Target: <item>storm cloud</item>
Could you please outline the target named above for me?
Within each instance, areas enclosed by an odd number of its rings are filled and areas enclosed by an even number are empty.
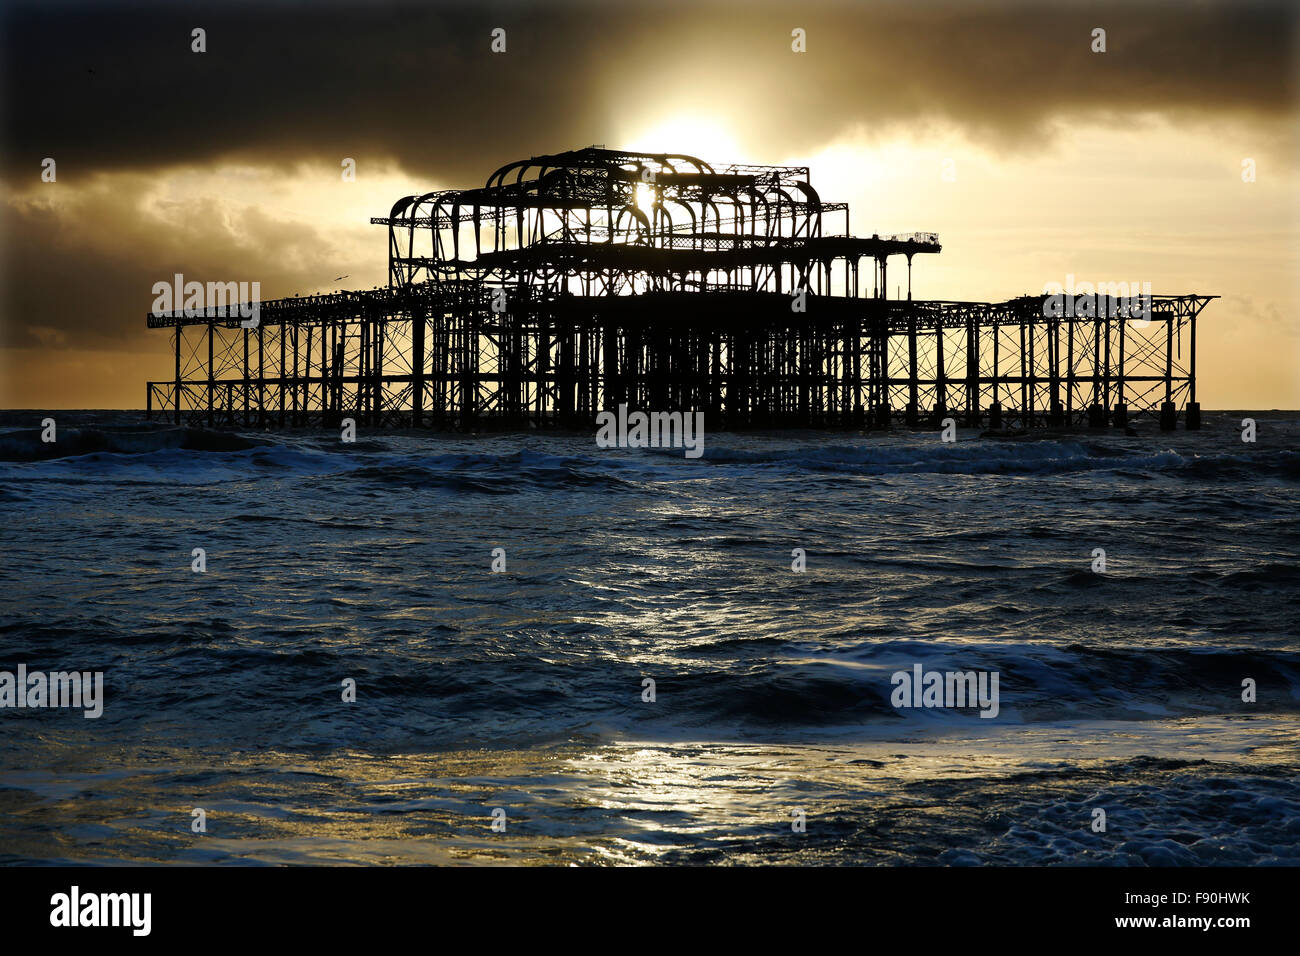
[[[19,3],[4,14],[4,166],[7,176],[26,174],[45,156],[55,156],[67,176],[82,170],[140,169],[234,158],[258,162],[389,158],[438,182],[474,185],[497,165],[524,156],[606,141],[621,116],[658,106],[695,105],[735,118],[744,145],[768,155],[814,148],[848,129],[943,119],[1002,149],[1019,149],[1051,135],[1062,119],[1154,113],[1208,123],[1221,116],[1281,124],[1295,97],[1295,5],[1280,2],[1156,3],[769,3],[207,4],[203,5]],[[791,29],[807,32],[807,54],[791,54]],[[490,32],[506,29],[507,53],[491,53]],[[207,53],[191,53],[191,29],[205,29]],[[1091,32],[1106,29],[1107,51],[1092,53]]]

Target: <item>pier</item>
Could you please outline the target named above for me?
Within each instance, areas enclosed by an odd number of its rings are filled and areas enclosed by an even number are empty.
[[[715,165],[686,155],[634,153],[595,146],[503,165],[481,187],[405,197],[372,223],[387,228],[388,286],[260,302],[254,324],[229,309],[149,313],[148,325],[171,331],[174,377],[147,383],[147,412],[175,422],[216,427],[332,426],[347,417],[364,426],[452,429],[589,428],[601,410],[704,411],[710,429],[931,427],[950,416],[963,426],[993,428],[1070,427],[1119,428],[1146,418],[1164,429],[1200,427],[1196,382],[1196,320],[1214,295],[1151,295],[1140,302],[1099,291],[1063,311],[1041,294],[994,302],[912,300],[912,267],[943,248],[934,233],[852,237],[847,204],[821,201],[806,167]],[[899,292],[888,296],[891,265]]]

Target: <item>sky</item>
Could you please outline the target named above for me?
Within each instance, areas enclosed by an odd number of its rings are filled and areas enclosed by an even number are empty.
[[[916,298],[999,300],[1067,282],[1150,282],[1153,292],[1219,294],[1198,322],[1198,397],[1206,408],[1300,408],[1300,122],[1300,16],[1293,2],[1226,2],[756,2],[348,3],[142,3],[8,0],[0,18],[0,408],[141,408],[147,380],[171,375],[169,334],[145,328],[154,284],[178,274],[201,281],[260,281],[263,299],[386,282],[386,230],[368,223],[405,194],[478,185],[507,161],[589,145],[692,153],[710,161],[806,165],[823,200],[849,202],[855,234],[937,231],[944,252],[918,259],[912,282]],[[491,51],[496,28],[505,30],[505,53]],[[340,176],[344,159],[355,160],[355,182]],[[205,52],[193,51],[193,29],[204,29]],[[805,52],[792,50],[795,29],[804,31]]]

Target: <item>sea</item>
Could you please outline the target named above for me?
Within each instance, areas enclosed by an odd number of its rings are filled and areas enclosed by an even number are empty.
[[[1269,411],[1206,412],[1201,431],[1053,432],[994,438],[963,429],[948,443],[935,431],[707,433],[700,458],[676,448],[598,448],[592,433],[437,434],[359,429],[352,443],[333,430],[206,430],[145,421],[139,411],[0,412],[0,864],[1012,865],[1200,866],[1300,864],[1300,413]],[[103,675],[99,717],[84,706],[17,706],[17,670]],[[996,707],[954,697],[966,674],[996,689]]]

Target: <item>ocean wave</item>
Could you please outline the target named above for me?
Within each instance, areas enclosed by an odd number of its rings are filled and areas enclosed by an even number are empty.
[[[105,426],[56,429],[55,441],[43,442],[41,429],[15,429],[0,433],[0,461],[16,462],[61,459],[104,453],[123,455],[143,455],[166,450],[189,452],[221,452],[240,451],[270,444],[268,439],[255,438],[236,433],[195,428],[135,428]]]
[[[1046,474],[1097,471],[1114,471],[1133,475],[1162,474],[1201,479],[1270,475],[1293,480],[1300,477],[1300,453],[1288,450],[1265,451],[1249,455],[1181,453],[1168,448],[1133,455],[1132,450],[1081,441],[1044,440],[1020,442],[972,441],[944,444],[936,441],[923,443],[816,446],[768,450],[706,448],[702,460],[713,465],[878,475],[907,474]]]
[[[999,673],[999,713],[990,723],[1042,723],[1066,720],[1136,720],[1217,714],[1300,713],[1300,654],[1242,648],[1119,647],[1006,643],[952,645],[937,643],[897,641],[866,644],[842,655],[762,661],[734,674],[692,671],[661,675],[659,693],[671,696],[673,707],[686,722],[738,724],[754,728],[871,727],[885,721],[956,722],[983,721],[975,705],[965,708],[895,708],[890,700],[895,672],[910,673],[918,663],[925,672],[989,671]],[[1252,704],[1242,701],[1242,680],[1254,680],[1257,698]]]
[[[344,675],[356,677],[367,699],[383,706],[357,732],[383,740],[391,735],[385,721],[398,714],[391,733],[407,734],[413,724],[450,742],[472,738],[480,726],[516,722],[539,734],[565,737],[597,721],[602,728],[651,734],[687,729],[796,738],[813,729],[874,736],[911,725],[1029,725],[1070,721],[1129,721],[1212,715],[1300,714],[1300,652],[1231,646],[1150,646],[1008,641],[845,640],[814,645],[723,637],[715,644],[632,661],[621,659],[617,647],[593,636],[591,648],[539,650],[526,631],[488,644],[450,640],[442,629],[392,645],[317,644],[312,632],[266,631],[259,645],[215,619],[193,619],[119,635],[111,620],[88,623],[19,621],[0,626],[10,665],[19,660],[51,670],[80,659],[104,660],[103,646],[134,646],[135,662],[127,671],[109,665],[106,685],[116,704],[104,719],[131,725],[143,715],[175,708],[190,719],[213,680],[230,696],[201,705],[212,734],[243,738],[261,724],[270,729],[288,720],[326,720],[337,716],[330,688]],[[918,667],[924,672],[986,672],[998,674],[998,711],[992,719],[981,718],[978,703],[962,708],[895,708],[893,675]],[[656,680],[658,705],[647,708],[639,696],[646,675]],[[1243,680],[1254,681],[1256,701],[1242,701]]]
[[[966,440],[948,444],[907,435],[872,436],[851,444],[779,441],[735,435],[714,436],[699,459],[685,459],[679,449],[623,449],[600,451],[571,436],[515,440],[513,449],[498,453],[499,438],[387,436],[346,444],[314,434],[259,435],[185,427],[104,426],[60,429],[57,443],[42,443],[39,429],[11,429],[0,433],[0,463],[27,464],[23,477],[145,477],[150,468],[210,479],[349,474],[361,482],[395,488],[432,485],[459,491],[506,494],[520,486],[557,487],[623,487],[630,483],[708,479],[721,471],[738,475],[841,474],[872,476],[941,474],[964,475],[1044,475],[1104,471],[1132,479],[1166,476],[1204,481],[1232,481],[1245,477],[1300,480],[1300,451],[1280,449],[1203,453],[1084,439]]]

